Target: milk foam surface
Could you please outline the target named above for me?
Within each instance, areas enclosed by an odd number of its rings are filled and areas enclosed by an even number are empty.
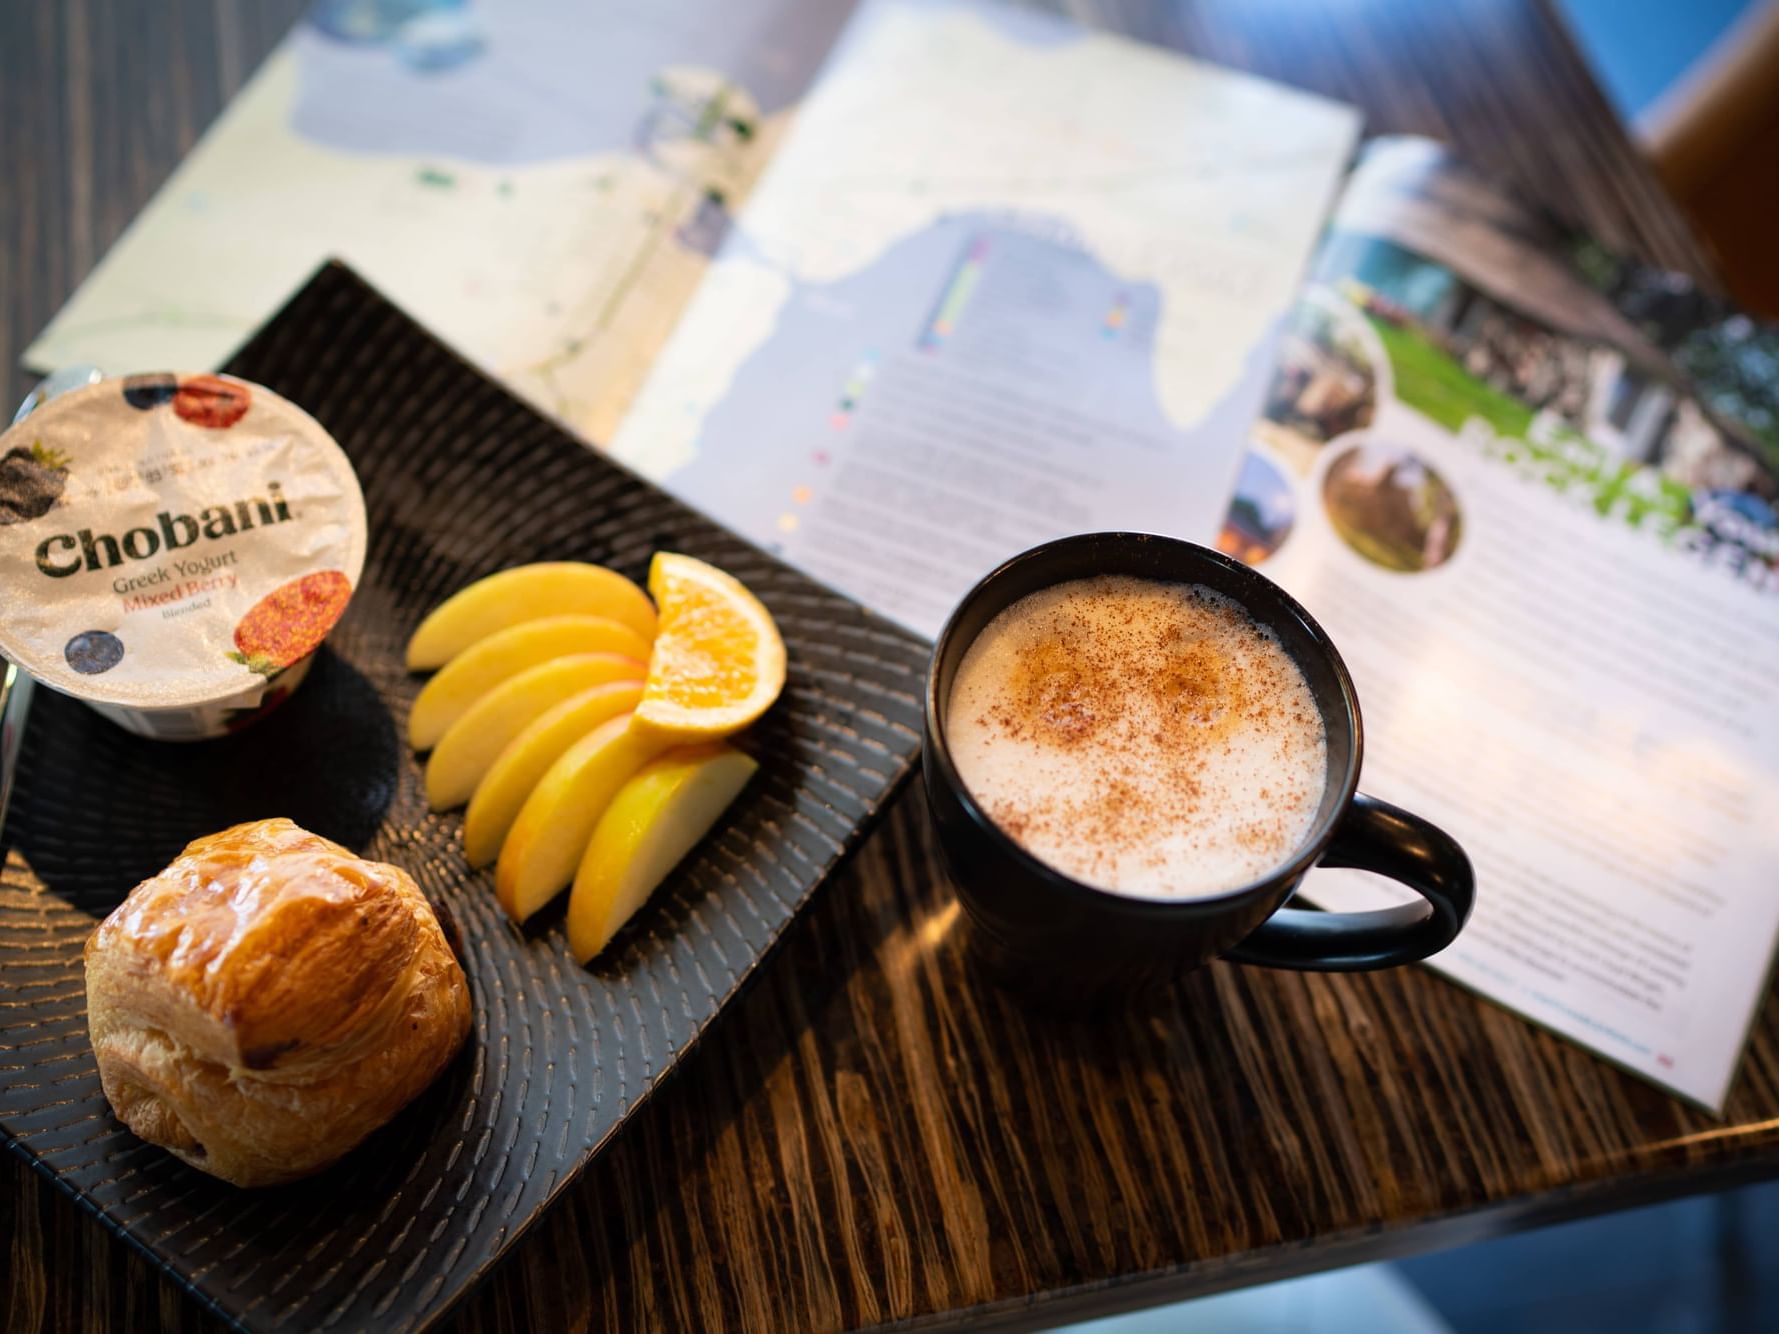
[[[1030,853],[1077,880],[1127,895],[1168,899],[1208,895],[1249,883],[1287,861],[1309,835],[1326,783],[1326,736],[1319,710],[1302,671],[1273,634],[1232,601],[1204,587],[1116,576],[1066,582],[1021,599],[993,619],[968,650],[958,670],[947,707],[946,728],[953,759],[967,788],[992,818]]]

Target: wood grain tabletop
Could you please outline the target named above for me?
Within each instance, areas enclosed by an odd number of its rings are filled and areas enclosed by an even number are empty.
[[[617,1141],[450,1320],[458,1331],[648,1328],[838,1329],[900,1323],[1042,1324],[1481,1237],[1503,1229],[1779,1174],[1779,997],[1768,996],[1724,1120],[1715,1120],[1422,970],[1347,976],[1281,974],[1213,964],[1147,1011],[1093,1024],[1033,1019],[972,974],[958,948],[955,904],[942,879],[919,791],[911,789],[849,867],[822,890],[758,978]],[[1371,132],[1427,132],[1614,245],[1710,282],[1702,252],[1633,149],[1554,18],[1533,0],[1353,0],[1334,6],[1283,0],[1100,0],[1067,6],[1078,18],[1357,103]],[[30,386],[15,359],[301,10],[303,0],[63,0],[0,7],[0,358],[12,402]],[[176,1287],[11,1155],[0,1154],[0,1287],[6,1330],[184,1330],[214,1325]]]

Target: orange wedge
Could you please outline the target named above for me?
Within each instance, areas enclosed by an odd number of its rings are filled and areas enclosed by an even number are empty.
[[[786,656],[782,638],[769,612],[736,578],[714,567],[685,555],[659,551],[651,562],[647,586],[657,605],[659,619],[641,702],[635,710],[633,727],[680,741],[715,739],[733,734],[756,720],[775,700],[785,684]]]

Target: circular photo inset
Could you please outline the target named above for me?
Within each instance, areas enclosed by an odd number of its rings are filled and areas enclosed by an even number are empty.
[[[1366,441],[1342,452],[1329,466],[1322,487],[1323,506],[1333,527],[1347,545],[1366,560],[1388,570],[1409,573],[1433,569],[1449,559],[1459,544],[1463,519],[1453,490],[1424,460],[1406,448]]]
[[[1379,378],[1358,320],[1343,312],[1333,300],[1304,299],[1297,304],[1281,337],[1278,364],[1266,394],[1263,416],[1288,439],[1301,447],[1318,448],[1340,435],[1370,426],[1376,415]]]
[[[1250,565],[1257,565],[1278,550],[1293,529],[1296,508],[1293,489],[1277,465],[1251,450],[1244,457],[1234,494],[1216,542],[1217,549]]]

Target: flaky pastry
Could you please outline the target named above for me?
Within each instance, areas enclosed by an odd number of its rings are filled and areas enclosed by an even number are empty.
[[[133,1132],[206,1172],[242,1186],[270,1185],[314,1173],[344,1155],[430,1084],[462,1045],[471,1023],[467,981],[430,906],[409,876],[397,867],[365,860],[283,818],[242,824],[191,843],[164,871],[137,886],[89,939],[85,952],[89,1026],[104,1090],[117,1115]]]

